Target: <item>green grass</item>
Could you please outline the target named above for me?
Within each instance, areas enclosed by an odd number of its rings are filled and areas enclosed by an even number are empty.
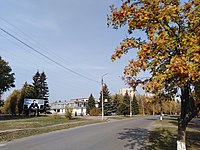
[[[54,131],[58,130],[67,129],[73,127],[80,126],[102,122],[103,121],[96,120],[92,120],[77,118],[70,120],[67,119],[62,117],[52,118],[45,116],[47,117],[43,117],[23,118],[16,118],[0,121],[0,131],[6,131],[4,132],[0,132],[0,142],[3,141],[9,141],[11,140],[29,136],[45,133]],[[11,129],[13,129],[13,131],[8,131]],[[22,130],[17,130],[17,129],[21,129]]]
[[[107,116],[109,120],[110,119],[121,120],[131,118],[140,118],[147,117],[147,114],[146,116],[138,115],[132,115],[132,117],[128,116],[130,115],[125,116],[119,115],[121,116]]]
[[[47,126],[59,124],[71,122],[77,121],[81,121],[83,119],[77,118],[70,120],[63,118],[55,118],[57,119],[46,117],[33,117],[31,118],[26,118],[20,119],[8,120],[0,121],[0,131],[4,130],[15,129],[20,129],[31,128],[35,128]]]
[[[174,150],[176,149],[177,135],[177,120],[169,118],[167,118],[162,121],[155,121],[154,127],[150,133],[149,137],[149,141],[147,144],[147,150]],[[187,150],[200,150],[200,124],[198,123],[190,123],[188,126],[186,133],[187,133],[187,140],[186,144],[187,146]]]

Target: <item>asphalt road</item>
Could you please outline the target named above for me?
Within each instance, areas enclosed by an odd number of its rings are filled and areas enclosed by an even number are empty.
[[[136,150],[145,148],[145,142],[148,138],[148,129],[151,125],[155,117],[148,117],[146,118],[140,118],[130,119],[118,121],[112,121],[104,123],[73,128],[49,133],[30,137],[12,141],[4,144],[0,149],[11,150],[131,150]]]

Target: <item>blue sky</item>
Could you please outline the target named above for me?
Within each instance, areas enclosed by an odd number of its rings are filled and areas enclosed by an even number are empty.
[[[7,0],[5,1],[1,1],[0,18],[0,27],[4,29],[12,34],[35,49],[46,55],[50,58],[70,69],[98,82],[93,82],[64,69],[40,55],[10,37],[1,31],[0,32],[0,56],[7,61],[12,68],[16,78],[15,85],[16,85],[15,89],[20,89],[25,82],[32,83],[32,76],[38,71],[46,73],[50,94],[49,101],[62,100],[68,100],[73,98],[88,97],[91,93],[98,99],[101,88],[100,80],[103,74],[108,73],[104,78],[105,81],[112,95],[113,94],[118,93],[119,89],[127,86],[119,79],[123,74],[123,69],[131,57],[135,57],[135,52],[133,52],[119,60],[113,63],[110,58],[113,53],[115,48],[126,35],[125,29],[115,30],[107,27],[107,14],[109,14],[109,5],[114,4],[119,5],[121,1],[117,0],[53,0]],[[13,89],[3,95],[4,100],[12,91]]]

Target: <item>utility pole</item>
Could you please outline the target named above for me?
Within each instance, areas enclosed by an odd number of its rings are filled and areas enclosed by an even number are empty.
[[[102,120],[104,120],[104,104],[103,91],[104,82],[103,81],[103,77],[109,73],[105,73],[107,74],[102,75],[102,83],[101,81],[102,87]]]

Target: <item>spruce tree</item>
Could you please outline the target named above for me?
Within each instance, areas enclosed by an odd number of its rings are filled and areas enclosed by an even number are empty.
[[[43,99],[47,100],[49,96],[49,91],[47,81],[46,83],[47,78],[45,73],[43,71],[40,75],[40,97]]]
[[[120,103],[118,109],[119,114],[122,115],[126,116],[128,114],[127,110],[127,106],[123,103]]]
[[[91,94],[88,100],[88,104],[87,108],[86,112],[87,110],[87,114],[90,114],[90,110],[94,108],[95,108],[95,100],[92,94]]]
[[[110,93],[108,88],[106,84],[104,84],[103,89],[103,93],[104,107],[104,114],[107,115],[109,111],[110,113],[111,110],[111,102]],[[100,99],[99,105],[99,109],[102,110],[102,91],[100,92],[100,96],[99,101]]]
[[[34,94],[34,98],[39,99],[40,97],[40,74],[38,70],[35,75],[33,77],[33,82]]]
[[[45,73],[43,72],[40,74],[38,70],[35,75],[33,77],[33,84],[34,94],[34,98],[42,99],[47,100],[49,95],[48,85],[47,84],[46,80],[47,78]]]
[[[139,107],[137,99],[134,93],[132,104],[132,110],[134,115],[137,115],[139,112]]]
[[[125,109],[123,113],[125,113],[125,115],[128,115],[130,112],[130,97],[127,92],[126,92],[124,96],[123,102],[124,106],[122,106],[126,108]]]
[[[118,114],[118,109],[120,101],[119,96],[120,95],[116,94],[113,99],[111,104],[111,108],[112,112]]]

